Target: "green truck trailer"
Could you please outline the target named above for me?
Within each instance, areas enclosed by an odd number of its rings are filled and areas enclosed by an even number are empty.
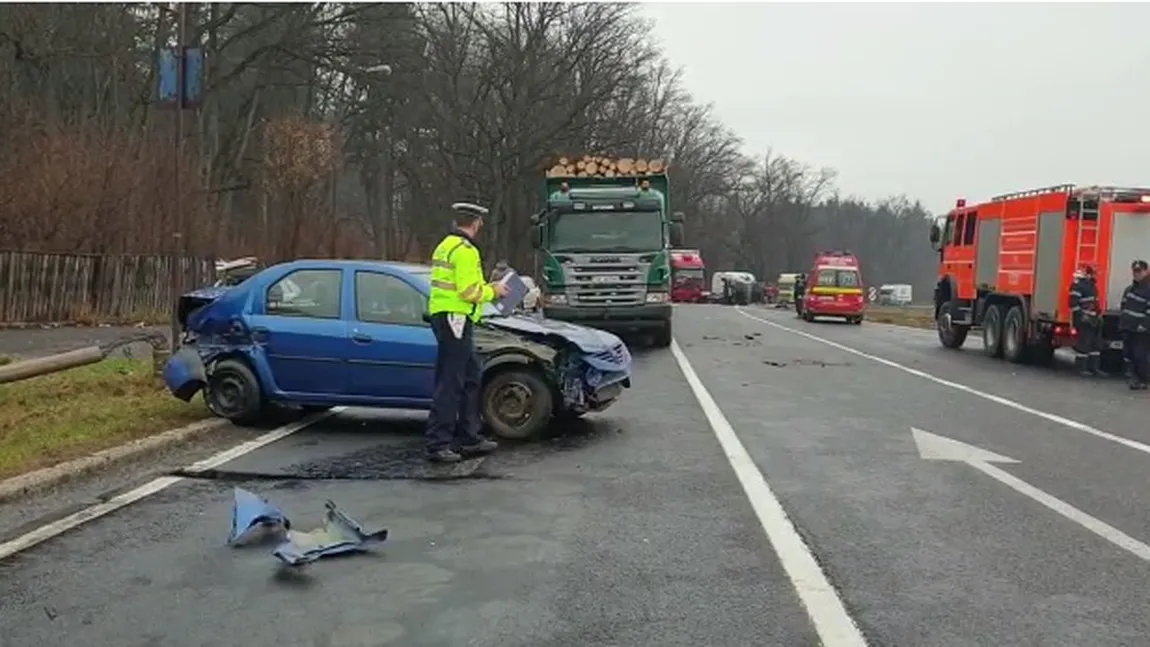
[[[652,333],[657,347],[670,346],[672,335],[669,250],[682,244],[683,215],[671,212],[670,185],[666,172],[605,177],[546,177],[543,188],[543,210],[534,218],[532,243],[536,249],[544,301],[543,310],[546,317],[579,323],[615,332],[644,331]]]

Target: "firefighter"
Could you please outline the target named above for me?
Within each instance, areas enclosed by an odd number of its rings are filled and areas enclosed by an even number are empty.
[[[793,290],[793,296],[794,304],[797,316],[802,317],[803,297],[805,293],[806,285],[806,278],[805,274],[799,274],[796,278]]]
[[[490,285],[484,282],[480,254],[474,240],[489,210],[473,204],[458,203],[451,205],[455,212],[455,226],[433,251],[428,311],[437,346],[433,399],[426,430],[427,456],[430,461],[450,463],[461,461],[465,455],[487,454],[497,449],[497,443],[481,437],[480,396],[480,364],[474,344],[473,327],[480,319],[483,304],[506,295],[507,289],[503,284]]]
[[[1122,297],[1119,327],[1123,337],[1123,347],[1128,369],[1129,385],[1132,390],[1145,390],[1150,379],[1150,314],[1150,267],[1145,260],[1136,260],[1131,264],[1133,283],[1124,290]]]
[[[1098,292],[1094,269],[1090,266],[1085,266],[1075,271],[1074,280],[1069,292],[1069,302],[1073,326],[1078,332],[1074,343],[1075,365],[1081,375],[1090,376],[1100,375],[1101,353],[1101,319],[1099,309]]]

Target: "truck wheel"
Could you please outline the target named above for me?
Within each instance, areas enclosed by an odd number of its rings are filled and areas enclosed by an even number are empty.
[[[1003,351],[1002,335],[1003,331],[1003,318],[1001,306],[993,305],[988,308],[983,320],[982,325],[984,351],[989,357],[996,358],[1002,357]]]
[[[509,440],[524,440],[534,437],[546,429],[552,419],[553,399],[551,390],[535,369],[517,365],[498,372],[485,381],[481,394],[481,406],[485,421],[497,438]]]
[[[241,426],[257,424],[263,416],[264,411],[262,393],[258,379],[252,370],[242,361],[235,359],[227,359],[218,363],[213,369],[205,389],[204,399],[212,413]]]
[[[969,330],[969,326],[952,324],[956,307],[952,303],[948,302],[943,304],[939,307],[936,322],[936,328],[940,342],[945,348],[958,349],[962,347],[967,337]]]
[[[673,338],[672,329],[672,323],[668,321],[654,333],[653,345],[658,348],[665,348],[670,346]]]
[[[1003,324],[1002,345],[1004,358],[1011,363],[1022,363],[1026,361],[1027,340],[1025,316],[1020,305],[1014,305],[1007,313]]]

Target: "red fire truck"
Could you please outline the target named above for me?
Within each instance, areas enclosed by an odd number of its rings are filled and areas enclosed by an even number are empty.
[[[863,293],[860,266],[857,258],[848,251],[836,251],[816,253],[814,265],[807,275],[807,283],[802,303],[802,318],[809,322],[820,316],[842,317],[849,323],[862,324],[867,303]]]
[[[677,249],[670,251],[670,263],[672,275],[671,294],[671,302],[687,302],[696,303],[705,301],[705,266],[698,249]]]
[[[1068,296],[1076,268],[1088,265],[1095,268],[1103,317],[1103,337],[1109,348],[1103,355],[1103,368],[1121,367],[1121,343],[1117,325],[1120,296],[1130,280],[1129,263],[1147,255],[1150,244],[1150,188],[1060,185],[994,197],[990,201],[969,205],[959,198],[954,209],[931,225],[930,240],[940,259],[934,302],[938,334],[942,346],[960,349],[972,327],[981,327],[985,354],[1015,362],[1048,363],[1057,347],[1072,345],[1077,332],[1071,325]]]

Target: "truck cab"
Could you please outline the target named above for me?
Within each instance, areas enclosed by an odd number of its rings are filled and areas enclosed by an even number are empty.
[[[656,347],[670,346],[672,335],[670,248],[681,240],[683,216],[669,212],[669,184],[665,174],[639,177],[547,177],[545,184],[545,207],[535,218],[532,243],[538,251],[544,313],[546,317],[574,322],[616,332],[645,331],[653,332]]]
[[[704,301],[708,293],[705,287],[705,266],[698,249],[676,249],[671,251],[671,270],[672,274],[671,295],[672,302],[679,302],[698,303]]]

